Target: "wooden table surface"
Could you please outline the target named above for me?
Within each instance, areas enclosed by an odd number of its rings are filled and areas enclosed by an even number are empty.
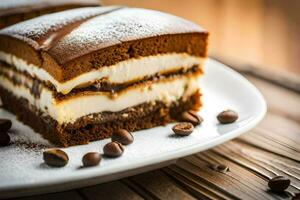
[[[177,163],[164,168],[120,180],[85,188],[78,189],[65,192],[21,198],[25,200],[38,199],[56,200],[63,199],[79,200],[102,199],[120,199],[124,200],[139,199],[248,199],[292,199],[292,196],[300,192],[300,91],[299,78],[291,77],[284,75],[273,75],[264,71],[258,71],[253,67],[250,71],[243,67],[234,67],[243,73],[263,94],[268,104],[268,113],[262,122],[255,128],[249,132],[244,134],[238,138],[206,151],[180,159]],[[282,175],[288,177],[291,181],[291,185],[285,193],[277,194],[269,191],[267,186],[268,180],[277,175]],[[229,171],[216,170],[216,165],[223,165],[228,166]]]

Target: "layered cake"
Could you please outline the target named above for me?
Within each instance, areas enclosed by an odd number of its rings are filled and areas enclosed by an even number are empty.
[[[135,8],[117,7],[80,8],[42,16],[0,30],[0,92],[4,107],[15,114],[24,123],[30,126],[45,138],[60,146],[68,146],[86,143],[111,136],[113,131],[120,128],[132,131],[164,125],[177,119],[180,114],[187,110],[198,110],[201,106],[200,98],[201,94],[198,81],[202,74],[202,67],[207,55],[207,45],[208,33],[197,25],[181,18],[156,11]]]
[[[45,14],[61,11],[74,8],[84,7],[99,6],[99,0],[0,0],[0,29],[13,24],[29,19]]]

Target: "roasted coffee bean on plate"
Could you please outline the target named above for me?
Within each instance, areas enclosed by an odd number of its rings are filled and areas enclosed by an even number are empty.
[[[8,146],[10,142],[10,136],[5,132],[0,132],[0,146]]]
[[[181,114],[181,121],[185,122],[189,122],[193,124],[195,126],[199,125],[203,122],[203,118],[199,115],[198,115],[197,111],[191,110],[187,111],[186,111]]]
[[[68,162],[69,160],[68,155],[63,151],[59,149],[50,149],[43,152],[43,157],[44,161],[47,165],[57,167],[61,167],[65,166]]]
[[[86,167],[95,166],[99,164],[101,160],[101,154],[96,152],[90,152],[86,154],[85,154],[82,159],[83,166]]]
[[[175,134],[179,136],[187,136],[191,134],[193,132],[194,128],[193,124],[188,122],[182,122],[180,123],[179,123],[175,125],[174,125],[172,129]]]
[[[283,176],[277,176],[269,180],[268,185],[271,190],[277,192],[282,192],[288,188],[291,182],[290,179],[287,178]]]
[[[7,132],[12,126],[12,124],[11,120],[7,119],[0,119],[0,132]]]
[[[134,140],[134,138],[132,134],[128,131],[124,129],[118,129],[118,130],[113,132],[111,139],[114,143],[114,141],[117,142],[122,143],[120,144],[126,145],[131,144]]]
[[[235,122],[238,118],[238,114],[235,111],[231,110],[226,110],[218,114],[217,118],[220,123],[222,124],[226,124]]]
[[[122,144],[118,142],[111,142],[107,144],[106,144],[103,149],[104,155],[108,157],[118,157],[122,155],[124,151],[124,148]]]

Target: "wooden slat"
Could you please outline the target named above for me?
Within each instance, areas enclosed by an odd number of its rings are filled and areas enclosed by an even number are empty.
[[[83,200],[83,198],[74,190],[75,191],[70,191],[57,193],[41,195],[34,196],[21,198],[18,198],[18,200],[65,200],[69,199],[74,200]]]
[[[199,199],[227,199],[234,198],[234,196],[228,195],[216,190],[208,185],[203,181],[196,176],[195,176],[187,171],[179,168],[174,165],[171,165],[170,167],[163,169],[170,176],[185,188],[192,194]]]
[[[259,67],[248,64],[240,63],[230,60],[224,60],[224,58],[220,58],[216,56],[210,56],[214,59],[217,60],[222,63],[246,75],[261,79],[265,82],[267,81],[273,84],[276,88],[281,88],[277,86],[280,86],[296,92],[300,93],[300,78],[299,74],[290,73],[290,72],[282,70],[270,69],[271,68],[261,66]]]
[[[134,182],[132,181],[129,178],[121,180],[123,184],[124,183],[126,185],[132,190],[137,193],[145,199],[152,200],[154,200],[159,199],[157,197],[150,192],[146,190]]]
[[[119,181],[114,181],[112,182],[111,182],[94,186],[80,189],[77,191],[86,199],[93,200],[104,199],[119,200],[117,199],[128,200],[139,200],[144,199],[121,182]]]
[[[274,114],[269,112],[265,117],[264,119],[259,125],[256,129],[264,130],[270,132],[274,138],[278,138],[282,139],[285,138],[284,140],[289,142],[292,141],[298,144],[300,143],[300,137],[299,139],[300,131],[300,123],[297,122],[283,116],[277,115],[279,114]]]
[[[173,200],[180,199],[195,199],[194,197],[189,194],[181,188],[180,188],[167,176],[162,172],[158,170],[140,175],[135,176],[130,178],[130,180],[131,180],[140,186],[145,190],[149,191],[152,195],[159,199],[175,199]]]
[[[233,162],[248,169],[253,172],[258,176],[264,177],[265,179],[269,179],[277,175],[282,175],[287,177],[291,179],[293,186],[299,190],[298,186],[300,185],[300,163],[295,162],[291,160],[269,152],[267,152],[259,148],[255,148],[251,146],[247,145],[243,143],[239,143],[237,139],[215,148],[212,151]],[[294,193],[298,190],[293,190]]]
[[[285,157],[288,158],[292,159],[296,161],[299,161],[299,153],[298,153],[287,147],[283,146],[276,146],[276,142],[275,142],[264,137],[260,137],[256,135],[258,134],[253,134],[253,137],[248,137],[244,136],[238,139],[239,141],[249,145],[251,145],[254,147],[263,149],[267,152],[272,152]]]
[[[179,161],[176,166],[182,169],[187,171],[197,177],[200,181],[205,182],[207,186],[230,197],[234,199],[272,199],[277,196],[267,193],[268,189],[267,185],[267,181],[260,177],[250,172],[246,169],[236,164],[225,159],[210,151],[202,153],[198,157],[194,156],[188,157]],[[225,173],[221,173],[211,169],[209,159],[213,159],[212,158],[228,166],[230,171]]]
[[[260,125],[253,130],[251,134],[245,134],[238,138],[239,141],[252,146],[263,149],[267,152],[271,152],[285,157],[296,161],[300,161],[300,124],[292,120],[283,117],[268,113],[267,115]]]
[[[298,133],[294,134],[293,134],[291,130],[287,131],[289,132],[289,134],[285,134],[286,130],[282,135],[280,133],[276,133],[276,130],[272,130],[272,132],[266,129],[258,127],[254,129],[254,133],[258,134],[262,137],[267,138],[275,142],[279,145],[285,146],[287,148],[291,149],[295,151],[295,153],[300,153],[300,138],[298,137],[296,137],[300,135]],[[292,139],[293,137],[294,139],[294,140]]]
[[[268,106],[268,111],[269,113],[273,113],[300,123],[300,93],[297,93],[286,89],[256,78],[252,76],[246,76],[246,78],[252,82],[261,92],[265,98]]]

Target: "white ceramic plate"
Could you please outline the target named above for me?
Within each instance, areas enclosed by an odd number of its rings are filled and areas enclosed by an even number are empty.
[[[100,166],[89,168],[80,168],[82,156],[87,152],[94,151],[102,152],[102,148],[110,140],[108,139],[91,143],[87,145],[77,146],[63,149],[68,153],[70,160],[67,166],[62,168],[52,168],[43,164],[41,150],[25,148],[19,145],[13,145],[6,147],[0,148],[0,196],[1,198],[59,191],[91,185],[124,177],[167,165],[179,158],[205,150],[236,137],[254,127],[264,117],[266,110],[266,105],[262,96],[256,88],[244,78],[236,72],[225,66],[213,60],[208,60],[205,67],[205,74],[200,84],[203,89],[204,96],[203,97],[204,106],[200,113],[204,120],[203,124],[195,129],[191,136],[179,138],[172,137],[171,124],[165,127],[159,127],[134,133],[135,140],[133,144],[126,146],[124,154],[120,158],[112,159],[103,159]],[[11,136],[14,140],[31,140],[46,143],[28,127],[16,121],[13,115],[1,109],[0,117],[13,119],[13,126]],[[227,125],[219,125],[216,119],[217,114],[227,108],[235,110],[239,113],[239,118],[237,122]]]

